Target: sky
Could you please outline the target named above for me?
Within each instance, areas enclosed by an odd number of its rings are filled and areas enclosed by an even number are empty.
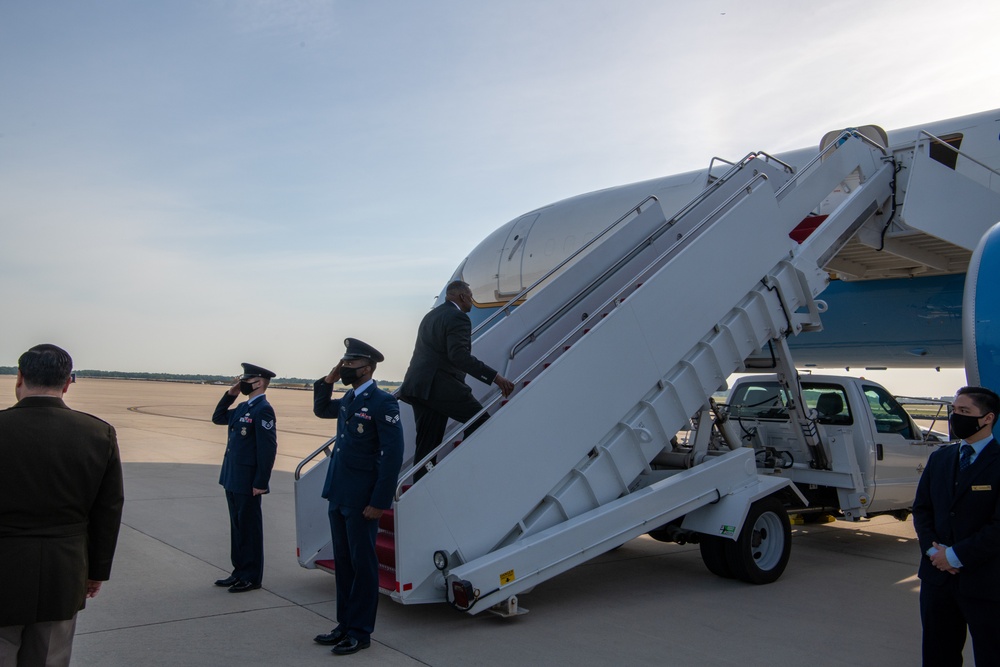
[[[341,357],[345,336],[362,338],[386,354],[377,376],[402,379],[420,319],[463,258],[494,229],[527,211],[576,194],[707,166],[713,155],[736,160],[754,149],[774,153],[816,144],[827,130],[870,123],[891,129],[1000,107],[1000,4],[980,0],[856,2],[671,0],[560,1],[372,0],[1,0],[0,25],[0,365],[15,365],[20,352],[41,341],[69,349],[77,368],[147,372],[237,374],[242,360],[264,365],[284,377],[320,377]],[[898,393],[944,395],[965,382],[961,371],[919,371],[885,384]]]

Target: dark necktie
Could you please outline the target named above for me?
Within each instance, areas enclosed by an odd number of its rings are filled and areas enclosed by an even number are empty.
[[[961,446],[960,455],[960,471],[963,471],[968,468],[971,463],[972,456],[974,452],[974,449],[971,445],[965,444]]]

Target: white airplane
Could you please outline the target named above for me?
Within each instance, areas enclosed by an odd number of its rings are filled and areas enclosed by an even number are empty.
[[[1000,388],[1000,300],[992,293],[1000,272],[1000,232],[990,230],[1000,218],[1000,109],[887,132],[875,126],[861,127],[862,133],[884,146],[895,163],[895,194],[892,210],[861,228],[852,240],[825,265],[833,280],[822,296],[830,307],[823,317],[823,331],[789,341],[799,365],[832,367],[901,368],[967,367],[969,382]],[[655,197],[668,216],[686,206],[733,163],[713,157],[707,169],[614,187],[576,196],[530,211],[501,226],[475,247],[451,277],[470,283],[474,296],[473,325],[481,324],[513,298],[518,304],[550,279],[587,255],[593,238],[648,197]],[[849,179],[789,236],[800,242],[856,184]],[[796,171],[818,154],[811,148],[774,156]],[[827,133],[819,143],[821,149],[839,136],[840,130]],[[952,212],[957,198],[963,202],[961,215]]]

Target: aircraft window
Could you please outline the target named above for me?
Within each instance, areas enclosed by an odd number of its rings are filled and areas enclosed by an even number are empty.
[[[865,395],[872,412],[877,432],[882,433],[897,433],[907,439],[918,439],[914,432],[912,421],[907,413],[897,401],[881,387],[869,386],[864,386]]]
[[[958,155],[955,151],[951,150],[937,142],[931,140],[929,146],[929,157],[937,161],[954,170],[956,167]],[[940,137],[943,141],[956,150],[960,149],[963,137],[961,133]]]

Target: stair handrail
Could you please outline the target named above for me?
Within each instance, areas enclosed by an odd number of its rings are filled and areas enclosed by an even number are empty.
[[[472,331],[473,338],[481,330],[501,314],[505,316],[510,314],[511,308],[531,291],[558,271],[592,245],[608,232],[614,228],[634,213],[641,213],[641,208],[651,200],[659,201],[655,195],[649,195],[593,237],[586,243],[564,259],[529,286],[523,289],[475,327]]]
[[[405,483],[415,472],[428,464],[444,447],[452,442],[466,428],[465,424],[473,424],[482,416],[488,413],[491,407],[502,397],[499,390],[493,390],[488,394],[482,409],[467,421],[447,433],[440,444],[403,474],[398,481],[395,497],[397,501],[402,494]],[[593,310],[594,314],[579,323],[512,381],[515,387],[539,367],[551,353],[561,348],[582,329],[602,312],[616,302],[620,302],[622,294],[631,287],[626,285]],[[736,198],[747,195],[756,181],[768,181],[768,175],[758,172],[747,182],[746,186],[735,192],[706,216],[687,233],[682,238],[678,239],[643,268],[642,272],[659,263],[668,255],[672,253]],[[616,266],[615,270],[619,270],[622,266]],[[642,248],[643,243],[637,247]]]
[[[676,240],[667,248],[649,262],[639,273],[643,273],[652,267],[659,264],[699,231],[723,209],[738,198],[747,195],[756,181],[769,181],[767,174],[759,173],[751,178],[744,187],[734,193],[707,215],[681,238]],[[579,323],[554,345],[532,365],[521,374],[520,379],[528,375],[532,371],[537,368],[550,353],[561,348],[582,329],[606,309],[622,302],[624,293],[631,288],[631,284],[623,287],[607,299],[599,307],[593,309],[593,314],[586,320]]]
[[[936,136],[925,130],[920,130],[918,136],[925,136],[929,138],[933,141],[940,144],[956,154],[963,157],[972,162],[987,170],[1000,178],[1000,171],[993,168],[955,147],[946,141]]]
[[[884,156],[888,156],[888,149],[884,146],[866,136],[854,128],[848,128],[839,135],[836,140],[830,142],[823,148],[775,193],[776,199],[781,199],[783,193],[790,188],[816,164],[825,158],[827,154],[835,150],[847,140],[852,137],[860,139],[864,143],[880,151]]]
[[[737,164],[721,157],[713,156],[710,161],[708,169],[706,173],[707,177],[707,185],[711,185],[714,181],[722,178],[728,175],[728,171],[719,177],[714,177],[711,172],[716,162],[733,166]],[[763,151],[759,151],[755,154],[761,157],[767,162],[773,161],[782,166],[787,173],[794,173],[796,169],[782,160]]]
[[[653,243],[691,210],[701,203],[716,189],[726,182],[754,159],[760,159],[761,155],[766,161],[770,158],[781,164],[787,173],[794,173],[794,169],[785,163],[761,151],[747,154],[740,162],[733,164],[732,168],[715,180],[694,198],[667,220],[604,272],[579,291],[558,310],[549,316],[531,332],[516,343],[511,349],[509,356],[511,360],[563,315],[628,263],[644,249]],[[706,220],[710,219],[735,200],[740,193],[738,192],[730,196],[695,227],[691,231],[699,230]],[[756,179],[751,179],[748,186]]]
[[[659,202],[659,198],[654,195],[649,195],[593,237],[586,243],[564,259],[529,286],[523,289],[475,327],[472,332],[473,337],[497,317],[509,315],[513,306],[534,289],[557,272],[631,215],[642,212],[642,207],[651,200]],[[695,206],[710,194],[708,188],[717,188],[752,159],[761,159],[778,163],[789,173],[794,173],[794,168],[780,159],[762,151],[757,151],[749,154],[737,163],[732,163],[721,158],[712,158],[731,165],[730,169],[707,186],[690,202],[677,212],[676,218],[682,215],[686,210]]]
[[[331,456],[331,450],[328,448],[336,441],[336,435],[334,435],[321,446],[301,461],[297,466],[294,472],[294,480],[299,480],[301,475],[302,468],[322,452],[325,451],[327,456]]]

